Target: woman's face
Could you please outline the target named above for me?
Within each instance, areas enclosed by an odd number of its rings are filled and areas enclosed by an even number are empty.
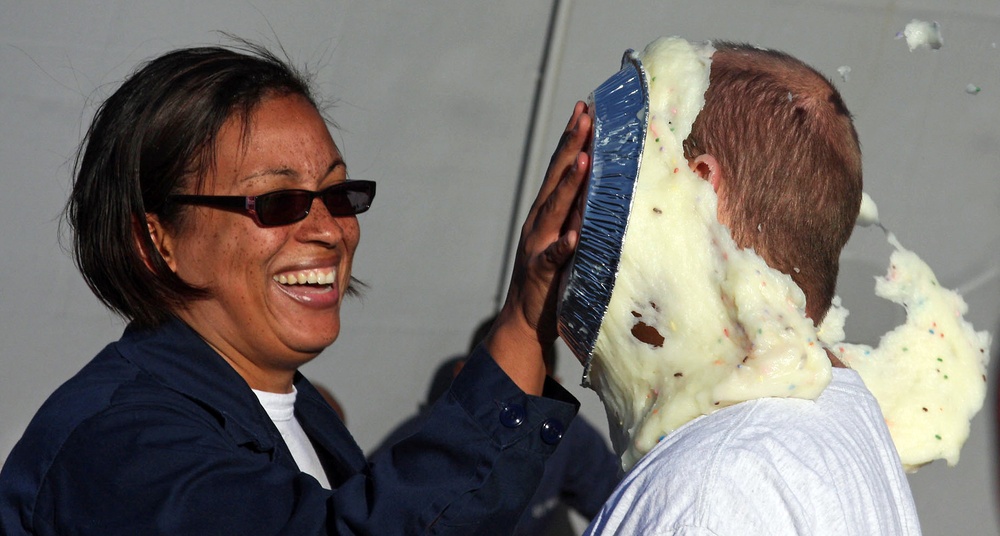
[[[191,206],[177,232],[167,233],[160,248],[172,269],[186,282],[209,289],[209,298],[190,301],[178,314],[231,363],[254,389],[282,392],[290,391],[293,372],[336,340],[340,330],[339,315],[342,298],[350,280],[352,259],[360,237],[356,216],[333,217],[317,197],[306,219],[285,226],[261,227],[248,215],[216,208]],[[244,139],[241,118],[231,118],[221,129],[216,140],[215,163],[203,180],[201,195],[258,195],[281,189],[319,190],[346,180],[346,167],[318,111],[304,98],[296,95],[267,98],[255,109]]]

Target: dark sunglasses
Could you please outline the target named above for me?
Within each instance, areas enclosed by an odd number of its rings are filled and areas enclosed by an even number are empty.
[[[167,202],[229,209],[249,215],[259,225],[264,227],[286,225],[303,220],[309,213],[314,199],[319,197],[332,216],[348,216],[363,213],[369,209],[375,195],[376,185],[374,181],[360,180],[353,180],[335,184],[320,191],[293,189],[279,190],[256,196],[167,195]]]

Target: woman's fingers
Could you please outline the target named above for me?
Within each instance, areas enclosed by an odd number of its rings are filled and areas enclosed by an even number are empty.
[[[539,394],[544,383],[545,370],[541,349],[556,339],[555,313],[560,272],[575,250],[578,241],[582,208],[580,201],[590,162],[588,154],[592,123],[585,104],[578,101],[557,148],[552,157],[540,190],[523,225],[506,300],[492,331],[484,342],[498,364],[526,393]]]

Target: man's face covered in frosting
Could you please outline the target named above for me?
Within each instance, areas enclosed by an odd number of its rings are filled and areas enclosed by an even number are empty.
[[[788,276],[774,270],[750,250],[739,249],[718,219],[712,172],[705,160],[688,163],[681,146],[704,103],[713,49],[708,45],[693,45],[676,37],[654,41],[640,55],[649,87],[649,117],[644,148],[615,285],[593,352],[591,383],[606,405],[614,446],[627,470],[666,434],[694,418],[741,401],[766,396],[816,398],[830,380],[830,364],[805,313],[805,297]]]

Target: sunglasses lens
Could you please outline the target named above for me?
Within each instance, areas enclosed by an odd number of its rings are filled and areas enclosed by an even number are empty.
[[[364,212],[369,209],[374,195],[374,183],[369,181],[352,181],[333,186],[322,192],[322,198],[329,212],[335,216],[355,215]]]
[[[256,212],[261,224],[269,226],[284,225],[296,222],[303,219],[308,213],[312,199],[310,192],[297,190],[285,190],[262,195],[256,198]]]
[[[304,219],[308,214],[315,196],[321,198],[332,216],[345,216],[359,214],[369,209],[375,192],[375,183],[371,181],[352,181],[336,184],[319,193],[315,193],[304,190],[283,190],[261,195],[256,197],[254,210],[259,222],[266,226],[275,226],[291,224]]]

